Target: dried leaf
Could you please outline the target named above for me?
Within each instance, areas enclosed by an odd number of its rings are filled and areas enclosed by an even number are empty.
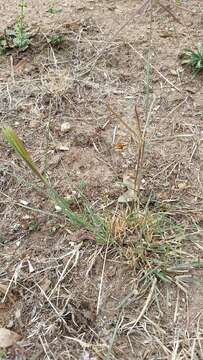
[[[126,203],[133,202],[135,199],[136,198],[135,193],[135,183],[134,174],[129,172],[128,172],[123,175],[123,184],[128,190],[123,194],[119,197],[118,202],[121,203]],[[141,185],[140,188],[142,190],[144,189]]]
[[[130,190],[128,190],[118,198],[118,202],[121,203],[126,203],[133,202],[135,199],[135,195],[134,190],[128,189]]]
[[[0,283],[0,293],[4,294],[4,296],[7,292],[8,286]]]
[[[62,123],[61,126],[61,131],[62,133],[66,133],[70,131],[71,128],[71,124],[68,122],[64,122],[66,123]]]
[[[23,261],[20,261],[20,262],[16,267],[14,274],[14,282],[16,285],[17,280],[20,275],[21,269],[23,265]]]
[[[50,161],[49,160],[49,165],[50,165],[54,167],[56,167],[58,165],[62,158],[62,155],[60,154],[55,154],[57,155],[52,155]]]
[[[65,144],[59,143],[60,144],[56,144],[55,149],[61,151],[69,151],[70,149],[70,145],[69,144]]]
[[[125,233],[127,229],[126,216],[126,214],[120,214],[113,218],[110,224],[111,233],[113,234],[114,238],[118,239],[122,239],[122,237]]]
[[[21,335],[18,334],[5,328],[0,328],[0,348],[4,348],[5,349],[9,347],[14,345],[15,343],[21,339]]]
[[[42,288],[45,293],[46,293],[48,289],[49,289],[51,284],[51,280],[47,278],[43,279],[42,283],[40,283],[41,290]]]
[[[20,319],[21,317],[21,310],[19,307],[17,310],[16,308],[15,315],[16,319]]]
[[[123,185],[127,187],[128,191],[129,189],[134,190],[135,186],[135,174],[132,172],[128,172],[123,175]],[[139,189],[144,190],[144,188],[141,184]],[[143,178],[141,182],[144,184],[144,180]]]
[[[178,189],[181,190],[185,190],[191,187],[189,185],[187,182],[180,182],[178,185]]]
[[[114,144],[114,149],[117,151],[123,151],[127,146],[127,144],[123,143],[116,143],[118,144]]]
[[[30,261],[31,260],[27,260],[28,264],[29,272],[30,273],[34,272],[35,270]]]
[[[25,68],[28,63],[29,65],[29,61],[26,57],[22,59],[17,63],[17,65],[15,67],[15,71],[18,73],[23,72],[23,71]]]
[[[127,187],[128,190],[134,190],[134,185],[135,187],[134,183],[134,179],[132,175],[128,174],[124,174],[123,177],[123,185]]]

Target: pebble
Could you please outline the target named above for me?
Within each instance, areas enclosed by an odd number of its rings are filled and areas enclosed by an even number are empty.
[[[60,206],[56,205],[55,204],[55,208],[56,212],[61,212],[62,210],[62,208]]]
[[[70,123],[68,122],[64,122],[66,123],[62,123],[61,126],[61,131],[62,133],[66,133],[70,131],[71,127]]]

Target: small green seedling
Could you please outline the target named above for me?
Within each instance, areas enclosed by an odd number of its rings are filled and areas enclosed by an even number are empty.
[[[53,14],[61,13],[62,11],[62,9],[61,8],[49,7],[49,9],[47,11],[48,13]]]
[[[196,74],[201,71],[203,70],[203,44],[195,51],[194,51],[190,49],[185,49],[183,53],[181,54],[182,64],[184,65],[188,65],[192,67],[194,74]]]
[[[5,34],[0,37],[0,55],[4,55],[8,51],[14,49],[18,49],[22,51],[24,51],[29,47],[30,43],[30,39],[28,34],[26,25],[24,20],[25,16],[25,7],[27,6],[24,0],[20,0],[19,5],[19,13],[17,21],[15,27],[12,29],[5,29],[4,33]]]
[[[23,51],[27,49],[30,43],[30,42],[26,27],[24,20],[25,16],[25,9],[27,5],[24,0],[21,0],[19,4],[19,9],[20,9],[17,23],[15,27],[15,35],[13,41],[13,46],[14,48],[18,48]]]
[[[5,351],[4,350],[0,350],[0,359],[3,359],[1,360],[6,359],[7,355]]]
[[[57,46],[61,44],[62,44],[63,40],[63,37],[61,35],[57,34],[54,34],[50,36],[48,40],[49,43],[53,46]]]
[[[0,38],[0,55],[4,55],[6,53],[7,49],[7,43],[6,39],[2,36]]]
[[[16,24],[15,29],[15,36],[13,40],[13,48],[17,48],[23,51],[27,49],[30,43],[30,40],[26,30],[26,28],[23,23],[22,25],[20,22]]]

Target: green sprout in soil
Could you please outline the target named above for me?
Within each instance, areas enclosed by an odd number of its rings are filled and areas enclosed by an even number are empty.
[[[48,40],[49,43],[53,46],[57,46],[61,44],[62,44],[63,40],[63,37],[61,35],[57,34],[54,34],[50,36]]]
[[[15,48],[16,49],[20,49],[18,50],[24,51],[29,47],[30,43],[30,41],[25,22],[25,9],[27,5],[26,4],[24,0],[20,0],[19,5],[19,13],[16,25],[15,25],[14,29],[6,29],[4,32],[4,36],[3,34],[0,38],[0,55],[4,55],[8,51]]]
[[[6,359],[7,355],[5,351],[4,350],[0,350],[0,359],[3,359],[1,360]]]
[[[60,8],[53,7],[49,7],[49,9],[47,11],[48,13],[53,14],[61,13],[62,11],[62,9]]]
[[[203,44],[195,51],[194,51],[190,49],[185,49],[183,53],[181,54],[182,64],[184,65],[188,65],[192,67],[194,73],[196,74],[201,71],[203,70]]]
[[[25,9],[27,5],[24,0],[21,0],[19,4],[19,9],[20,9],[19,13],[19,17],[17,23],[15,27],[15,36],[13,42],[13,46],[14,48],[18,48],[23,51],[27,49],[30,43],[29,37],[27,31],[24,19],[25,19]]]
[[[4,55],[6,53],[7,49],[7,42],[4,36],[1,36],[0,39],[0,55]]]

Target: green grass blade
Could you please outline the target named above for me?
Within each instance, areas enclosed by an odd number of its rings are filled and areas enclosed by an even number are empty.
[[[47,185],[47,181],[46,180],[42,175],[38,169],[36,165],[29,154],[20,138],[17,135],[13,129],[9,127],[7,127],[2,129],[3,134],[8,143],[9,143],[14,150],[26,163],[36,176],[46,185]]]

